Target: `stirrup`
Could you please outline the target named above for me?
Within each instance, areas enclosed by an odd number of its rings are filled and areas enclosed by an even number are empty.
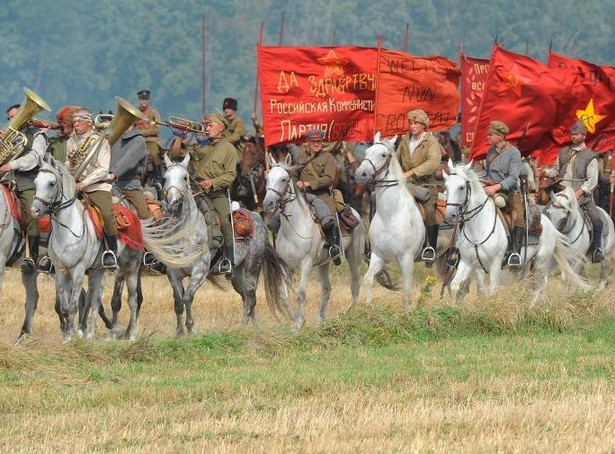
[[[592,263],[600,263],[604,258],[604,256],[601,248],[595,248],[591,255],[591,259]]]
[[[428,246],[423,249],[421,256],[421,260],[424,261],[427,267],[431,267],[433,264],[436,258],[436,253],[433,247],[429,246]]]
[[[510,269],[517,269],[521,268],[521,258],[518,252],[513,252],[509,255],[507,263]]]
[[[341,251],[339,247],[340,246],[334,245],[329,248],[328,252],[334,264],[337,266],[341,264]]]
[[[214,271],[218,274],[228,275],[232,273],[233,269],[232,264],[228,258],[224,257],[223,256],[214,266]]]
[[[102,268],[109,269],[116,269],[117,267],[117,258],[115,254],[112,250],[105,250],[102,255],[101,264]]]
[[[37,268],[38,271],[47,274],[51,273],[53,270],[53,264],[51,260],[48,255],[44,255],[39,261]]]
[[[143,265],[150,268],[158,263],[158,261],[153,253],[146,251],[143,256],[142,261]]]
[[[23,273],[30,274],[34,273],[36,269],[36,265],[32,257],[25,257],[22,262],[20,266],[20,269]]]

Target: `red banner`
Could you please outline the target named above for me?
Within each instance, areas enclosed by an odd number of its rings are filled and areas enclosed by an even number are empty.
[[[488,149],[488,145],[486,136],[490,121],[495,120],[504,121],[511,131],[508,138],[514,145],[523,136],[520,150],[524,156],[550,148],[554,145],[552,133],[556,125],[563,124],[563,117],[575,100],[571,88],[578,77],[566,68],[553,69],[527,56],[513,53],[494,45],[487,75],[485,90],[478,117],[471,154],[472,159],[483,159]]]
[[[460,72],[455,63],[443,57],[438,56],[416,57],[402,52],[392,51],[382,49],[380,53],[378,89],[376,99],[376,130],[381,132],[384,137],[407,133],[409,129],[407,117],[407,112],[415,109],[423,109],[430,118],[430,125],[429,129],[434,131],[448,129],[456,123],[459,109],[459,97],[458,88]]]
[[[554,138],[559,145],[566,145],[570,139],[569,127],[580,118],[588,129],[587,145],[599,152],[612,151],[615,147],[615,67],[599,66],[582,60],[566,57],[550,51],[547,65],[552,68],[568,68],[577,73],[577,82],[573,87],[575,97],[577,101],[566,114],[565,121],[554,132]]]
[[[462,53],[460,55],[461,85],[460,83],[461,93],[461,146],[470,146],[472,143],[477,120],[484,89],[489,66],[489,60],[469,57]]]
[[[375,106],[377,49],[357,47],[280,47],[258,46],[258,65],[261,93],[261,101],[266,145],[302,141],[306,131],[315,128],[324,129],[327,141],[335,141],[349,128],[345,136],[346,141],[373,140]]]

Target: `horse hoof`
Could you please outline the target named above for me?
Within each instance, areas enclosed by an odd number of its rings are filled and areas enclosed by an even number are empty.
[[[84,335],[83,331],[80,329],[78,329],[75,333],[76,337],[79,339],[83,339]]]

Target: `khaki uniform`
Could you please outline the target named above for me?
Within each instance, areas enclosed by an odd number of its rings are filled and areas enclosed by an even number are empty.
[[[159,135],[162,126],[154,124],[154,125],[140,121],[136,123],[136,126],[140,128],[141,133],[145,139],[150,158],[154,166],[159,167],[163,165],[163,162],[160,156],[160,151],[162,147]],[[161,117],[158,111],[149,105],[147,109],[141,112],[151,121],[160,121]]]
[[[48,152],[56,161],[64,163],[66,160],[66,146],[69,136],[67,135],[60,135],[50,138],[49,141]]]
[[[427,225],[433,225],[437,224],[436,217],[436,207],[438,196],[437,182],[435,178],[435,174],[439,167],[441,158],[441,148],[437,139],[430,132],[424,132],[423,136],[412,154],[410,151],[410,134],[404,135],[397,149],[397,158],[404,172],[413,170],[414,174],[410,182],[416,185],[430,189],[430,196],[427,202],[424,203],[426,222]]]
[[[245,124],[243,119],[237,115],[235,115],[232,120],[229,120],[229,125],[226,131],[226,139],[235,147],[238,149],[241,137],[246,133]]]
[[[334,219],[335,207],[335,202],[331,193],[331,189],[337,172],[337,164],[334,157],[327,151],[321,150],[313,160],[311,155],[309,154],[306,146],[301,148],[298,159],[298,166],[306,165],[302,169],[299,180],[309,182],[310,186],[306,194],[306,199],[315,209],[321,225],[326,228]]]
[[[210,192],[201,194],[210,202],[217,214],[220,222],[225,245],[230,248],[234,241],[230,219],[230,208],[227,192],[236,177],[237,150],[225,139],[220,139],[209,145],[203,146],[195,144],[188,147],[193,168],[193,178],[199,183],[204,180],[212,179],[213,185]]]
[[[104,231],[106,235],[117,235],[116,219],[112,209],[111,191],[112,185],[106,182],[109,173],[111,153],[111,148],[109,142],[104,138],[96,159],[91,160],[81,176],[76,180],[85,184],[84,192],[86,192],[89,200],[99,209],[103,224]],[[98,133],[90,131],[80,136],[74,134],[68,139],[66,147],[67,151],[67,167],[73,154],[91,135],[99,135]]]

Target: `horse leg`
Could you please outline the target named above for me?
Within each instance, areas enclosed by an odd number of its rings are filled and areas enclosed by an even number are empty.
[[[96,332],[96,325],[102,301],[102,292],[104,273],[104,269],[98,269],[96,270],[91,270],[88,279],[88,297],[90,304],[90,310],[88,324],[86,331],[86,339],[90,340],[94,339]]]
[[[484,270],[480,269],[476,269],[475,274],[477,281],[477,292],[479,296],[484,296],[485,294],[485,274]]]
[[[412,289],[413,283],[414,263],[414,259],[413,255],[409,253],[405,253],[404,255],[398,263],[402,271],[402,302],[404,311],[412,312],[415,308],[412,302]]]
[[[329,264],[328,263],[318,267],[318,272],[321,283],[321,295],[320,308],[319,313],[317,317],[317,322],[320,323],[324,321],[327,313],[330,300],[331,290],[331,286],[329,276]]]
[[[370,258],[369,265],[368,269],[364,277],[364,285],[366,300],[367,304],[372,302],[372,288],[375,275],[383,268],[384,264],[384,260],[372,250]]]
[[[496,291],[499,284],[500,277],[502,269],[502,261],[500,256],[496,256],[496,257],[492,262],[489,269],[490,281],[489,295],[493,295]]]
[[[468,280],[473,269],[471,265],[466,262],[461,260],[459,264],[458,269],[450,285],[452,294],[454,298],[458,301],[463,297],[462,286],[465,285],[466,280]]]
[[[361,266],[363,245],[355,246],[354,242],[358,239],[353,235],[353,242],[347,250],[346,253],[346,259],[348,263],[351,274],[351,289],[352,307],[356,306],[359,300],[360,287],[361,281]]]
[[[128,298],[128,302],[130,309],[130,321],[125,333],[123,337],[132,341],[137,339],[138,328],[138,317],[140,305],[138,295],[140,280],[140,272],[138,269],[124,275],[127,286]]]
[[[254,326],[259,325],[255,314],[256,296],[256,286],[259,272],[255,277],[254,273],[244,273],[244,268],[240,272],[236,269],[232,280],[232,284],[236,292],[242,297],[243,305],[243,315],[242,322],[245,326],[251,321]]]
[[[38,273],[22,273],[22,282],[26,292],[25,305],[25,316],[20,333],[20,337],[31,334],[32,321],[37,307],[39,296],[37,281]],[[1,285],[3,271],[0,274],[0,289]]]
[[[123,287],[125,280],[124,274],[121,269],[118,269],[115,276],[113,293],[111,300],[112,315],[111,326],[111,338],[114,339],[120,334],[121,328],[119,325],[118,319],[122,304],[122,297]]]
[[[306,289],[312,264],[311,260],[307,260],[302,263],[300,271],[300,278],[299,287],[297,291],[297,312],[295,318],[295,322],[293,328],[294,330],[298,330],[305,323],[305,319],[303,313],[304,306],[306,301]]]
[[[184,329],[182,321],[183,317],[184,309],[183,297],[184,291],[183,285],[181,277],[172,277],[170,271],[167,275],[173,291],[174,305],[174,309],[176,316],[176,336],[184,336]]]
[[[192,313],[192,305],[196,292],[200,287],[204,281],[207,273],[200,271],[194,271],[193,269],[193,273],[189,280],[188,284],[184,293],[182,299],[186,312],[186,316],[185,325],[187,330],[189,334],[193,334],[194,320]]]

